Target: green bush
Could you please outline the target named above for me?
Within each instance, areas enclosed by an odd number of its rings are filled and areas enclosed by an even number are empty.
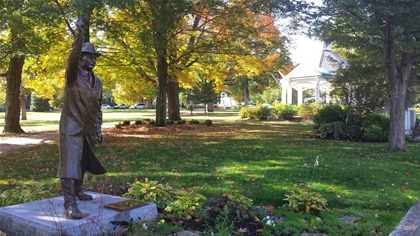
[[[190,121],[190,124],[199,124],[200,123],[199,120],[193,119]]]
[[[212,121],[213,120],[205,120],[205,125],[210,126],[213,124]]]
[[[319,128],[317,129],[317,133],[319,133],[321,138],[325,138],[329,135],[335,137],[333,138],[338,138],[342,136],[345,137],[349,136],[348,135],[348,131],[347,133],[346,127],[344,122],[336,121],[338,122],[326,123],[320,124]]]
[[[39,98],[34,94],[32,94],[31,97],[31,101],[30,110],[34,112],[42,112],[49,111],[49,106],[50,108],[49,101],[50,100]]]
[[[15,188],[7,190],[0,194],[0,207],[12,205],[39,200],[48,198],[53,197],[53,195],[48,189],[43,187],[38,184],[34,183],[28,185],[26,184],[16,185]]]
[[[144,182],[137,181],[129,186],[128,192],[123,195],[125,197],[139,200],[143,200],[148,202],[152,202],[156,203],[159,208],[164,209],[169,202],[173,200],[173,188],[168,184],[164,185],[159,183],[156,181],[150,181],[147,177]]]
[[[312,103],[308,104],[303,104],[299,107],[298,112],[297,114],[303,118],[306,119],[314,119],[314,117],[317,113],[320,108],[321,110],[322,105],[319,103]]]
[[[191,192],[181,191],[177,191],[175,195],[176,200],[175,200],[171,202],[166,206],[165,211],[169,213],[179,217],[184,216],[197,216],[199,212],[203,210],[206,199],[207,198],[203,195],[197,193]]]
[[[271,110],[273,109],[266,107],[262,106],[258,106],[256,109],[258,110],[256,112],[257,118],[261,119],[262,118],[266,118],[266,117],[271,115]]]
[[[180,120],[179,121],[178,119],[177,124],[185,124],[186,122],[186,120],[182,119]]]
[[[298,114],[298,107],[294,105],[288,104],[276,103],[273,109],[272,114],[278,116],[276,117],[282,118],[288,120],[292,119],[294,116]]]
[[[143,122],[140,120],[136,120],[135,123],[135,125],[142,125]]]
[[[306,213],[317,213],[322,210],[326,208],[327,204],[327,200],[326,199],[322,197],[322,195],[316,192],[308,192],[300,190],[296,191],[298,192],[291,191],[290,194],[287,194],[285,199],[284,200],[288,201],[288,205],[290,209],[297,212]]]
[[[343,122],[346,120],[345,113],[341,106],[337,105],[327,105],[320,109],[316,115],[314,117],[313,121],[315,124],[315,130],[319,128],[321,124],[324,124],[336,122]]]
[[[126,120],[122,122],[123,127],[124,126],[126,126],[130,125],[130,121]]]
[[[242,204],[230,198],[228,194],[223,194],[222,197],[215,198],[211,198],[206,201],[205,207],[206,211],[204,213],[203,218],[210,221],[214,221],[219,218],[224,216],[228,216],[231,221],[239,221],[239,222],[250,219],[250,214]]]
[[[167,119],[166,122],[169,126],[170,125],[174,123],[174,121],[170,119]]]
[[[244,108],[243,106],[239,112],[239,117],[242,118],[258,118],[257,111],[258,113],[258,107],[255,107],[251,108],[246,106],[246,108],[244,105]]]
[[[362,127],[363,135],[367,140],[372,141],[382,142],[383,141],[388,141],[389,136],[390,118],[388,115],[382,114],[378,114],[374,113],[369,116],[363,119],[362,123]]]

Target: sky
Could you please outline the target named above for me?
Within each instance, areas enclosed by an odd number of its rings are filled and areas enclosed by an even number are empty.
[[[290,47],[291,57],[291,58],[294,63],[299,64],[304,62],[310,58],[315,56],[319,54],[323,48],[323,45],[321,41],[318,41],[314,39],[311,39],[304,35],[297,35],[290,38],[292,38],[294,42]],[[305,0],[308,2],[312,2],[316,4],[316,5],[320,5],[322,4],[322,0]]]
[[[312,57],[319,56],[322,49],[323,49],[323,45],[322,42],[314,39],[311,39],[304,35],[300,35],[292,37],[294,41],[293,45],[291,45],[290,49],[291,57],[292,61],[296,64],[300,64],[303,63]]]

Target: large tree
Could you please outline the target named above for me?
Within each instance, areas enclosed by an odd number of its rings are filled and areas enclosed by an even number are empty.
[[[412,71],[413,66],[420,58],[420,13],[420,2],[417,0],[386,0],[382,1],[362,0],[324,0],[323,5],[320,9],[319,33],[324,40],[328,42],[334,42],[341,47],[356,48],[363,48],[378,52],[378,54],[383,54],[384,69],[388,78],[391,91],[390,106],[390,114],[391,118],[390,127],[390,133],[388,145],[388,149],[405,151],[405,141],[404,118],[406,106],[406,94]]]
[[[4,133],[20,133],[24,132],[20,126],[19,117],[21,108],[19,102],[21,88],[22,74],[23,66],[26,58],[38,55],[50,46],[53,41],[55,35],[54,31],[49,29],[58,23],[53,20],[57,18],[52,9],[52,2],[44,3],[46,2],[38,0],[30,1],[19,0],[11,1],[6,1],[2,0],[0,3],[1,6],[0,11],[0,60],[7,61],[7,65],[1,69],[5,70],[6,82],[6,111]]]

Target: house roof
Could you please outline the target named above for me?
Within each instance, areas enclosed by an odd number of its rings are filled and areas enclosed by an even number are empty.
[[[349,65],[347,61],[339,56],[331,50],[330,46],[326,46],[324,45],[322,50],[318,54],[318,55],[308,59],[307,61],[299,65],[286,76],[290,79],[299,78],[308,78],[320,76],[326,76],[330,75],[339,68],[343,66],[348,67]]]

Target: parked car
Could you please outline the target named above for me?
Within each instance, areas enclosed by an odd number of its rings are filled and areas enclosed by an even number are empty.
[[[111,106],[107,104],[102,104],[101,109],[111,109]]]
[[[231,106],[227,105],[219,104],[218,107],[220,109],[231,109]]]
[[[146,108],[146,104],[144,103],[138,103],[140,104],[135,104],[129,107],[131,109],[145,109]]]
[[[120,104],[115,106],[112,108],[117,109],[127,109],[130,107],[124,104]]]
[[[274,108],[274,106],[270,104],[265,103],[261,105],[264,107],[273,108]]]

